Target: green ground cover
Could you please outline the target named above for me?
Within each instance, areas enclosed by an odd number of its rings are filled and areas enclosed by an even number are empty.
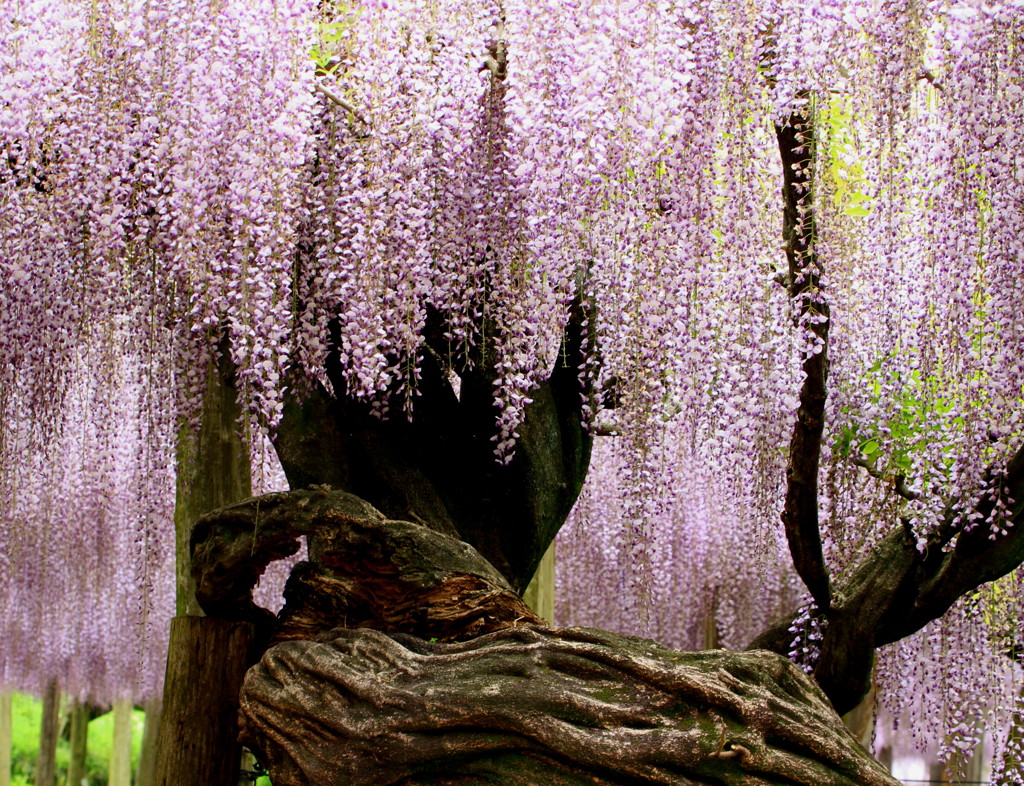
[[[39,734],[42,709],[41,702],[33,697],[15,693],[12,700],[12,786],[31,786],[34,782],[39,743]],[[113,733],[113,713],[108,713],[92,720],[89,725],[86,767],[86,777],[90,786],[105,786],[108,781],[108,771]],[[133,773],[137,766],[145,720],[145,712],[135,709],[132,720],[132,761]],[[69,741],[62,737],[58,742],[56,758],[58,778],[58,784],[63,784],[67,769],[69,754]]]

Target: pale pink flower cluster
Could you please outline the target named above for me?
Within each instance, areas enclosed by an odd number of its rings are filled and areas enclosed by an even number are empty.
[[[922,543],[955,500],[967,526],[1007,528],[1004,499],[990,522],[965,515],[987,493],[985,468],[1005,462],[1024,437],[1024,63],[1012,42],[1024,13],[1017,2],[339,2],[329,13],[310,0],[11,0],[0,19],[0,403],[6,412],[0,490],[21,497],[0,524],[0,586],[25,600],[0,625],[29,631],[29,609],[46,607],[48,625],[65,619],[40,567],[25,567],[33,547],[61,549],[87,531],[118,546],[126,567],[117,575],[105,563],[87,570],[112,599],[135,591],[134,633],[117,633],[120,652],[143,652],[137,620],[163,620],[174,433],[196,414],[209,362],[228,340],[251,430],[274,429],[288,385],[328,384],[324,364],[333,350],[342,364],[337,392],[371,403],[382,417],[415,417],[428,314],[441,318],[441,358],[455,374],[483,361],[493,375],[495,460],[510,461],[533,386],[555,363],[568,307],[577,296],[591,300],[589,353],[579,373],[598,390],[583,405],[587,427],[599,436],[590,482],[560,545],[562,620],[642,630],[678,646],[742,646],[772,618],[798,605],[803,591],[793,576],[778,522],[803,359],[821,348],[809,329],[817,314],[794,321],[785,272],[774,124],[800,111],[814,118],[812,192],[821,288],[806,296],[830,304],[832,360],[820,498],[826,560],[836,576],[906,516]],[[1019,581],[958,612],[971,624],[997,613],[1021,620]],[[66,665],[86,638],[98,652],[114,606],[58,647]],[[154,685],[149,666],[102,665],[93,688],[108,692],[115,674],[134,685]],[[970,662],[995,686],[996,660],[950,659],[951,703],[960,700]],[[6,680],[40,679],[24,649],[0,651]],[[931,663],[930,632],[880,656]],[[107,381],[118,418],[81,405]],[[973,647],[970,624],[947,627],[961,653]],[[896,474],[919,496],[911,502],[883,480]]]

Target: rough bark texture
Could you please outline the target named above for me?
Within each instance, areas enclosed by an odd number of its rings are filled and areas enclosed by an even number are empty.
[[[251,473],[248,448],[239,431],[243,411],[237,401],[233,367],[229,358],[229,348],[225,341],[221,347],[221,359],[209,369],[199,428],[197,432],[188,424],[183,426],[178,438],[177,481],[175,508],[176,550],[176,613],[200,615],[202,611],[196,601],[189,561],[189,535],[194,522],[203,515],[230,503],[251,496]]]
[[[244,674],[253,661],[253,626],[245,622],[234,622],[194,616],[179,616],[172,619],[166,679],[176,689],[165,691],[158,736],[162,742],[157,751],[155,782],[157,786],[180,786],[184,784],[201,784],[205,786],[236,786],[242,746],[237,742],[238,726],[238,697]],[[203,713],[196,713],[196,707],[205,709]]]
[[[179,433],[175,517],[176,539],[176,605],[179,616],[172,627],[164,689],[171,718],[161,718],[152,780],[158,784],[196,783],[227,784],[235,781],[192,780],[192,774],[218,773],[233,768],[237,772],[239,758],[232,745],[237,732],[233,726],[237,695],[223,696],[220,683],[204,687],[203,679],[219,680],[238,686],[250,662],[239,662],[234,655],[226,655],[217,648],[225,646],[225,639],[216,631],[205,645],[194,637],[202,636],[204,630],[218,631],[217,626],[204,626],[197,616],[201,612],[195,597],[189,560],[188,540],[193,522],[203,514],[251,494],[251,484],[248,448],[239,433],[240,409],[226,340],[222,343],[220,360],[209,368],[198,434],[186,427]],[[178,725],[187,722],[190,739],[175,733]],[[188,663],[189,657],[225,658],[224,662],[198,661]],[[229,667],[241,669],[235,676],[219,670]],[[207,760],[189,759],[193,757],[213,757]]]
[[[579,494],[589,463],[592,439],[582,424],[583,391],[579,378],[585,334],[586,309],[579,302],[572,307],[559,359],[549,377],[532,390],[513,461],[505,467],[498,464],[493,453],[496,416],[493,388],[497,376],[486,340],[474,359],[452,356],[444,334],[443,315],[432,312],[428,322],[413,422],[400,415],[381,421],[365,403],[345,398],[345,381],[336,355],[330,355],[326,370],[336,397],[319,385],[287,400],[274,443],[292,489],[322,483],[360,496],[392,519],[414,521],[472,544],[502,574],[517,593],[524,590]],[[450,382],[449,372],[460,375],[460,392],[457,397]]]
[[[990,528],[984,524],[962,533],[951,508],[947,525],[936,530],[923,554],[917,547],[914,537],[902,526],[895,527],[866,556],[837,588],[824,632],[820,659],[813,674],[840,713],[852,710],[869,690],[875,648],[903,639],[944,614],[956,600],[982,584],[999,578],[1024,563],[1024,448],[1020,448],[1002,472],[992,473],[992,486],[1013,502],[1007,534],[992,539]],[[752,641],[749,647],[768,649],[781,654],[789,651],[793,638],[789,628],[796,614],[782,619]],[[975,507],[982,523],[992,513],[992,501],[984,500]]]
[[[676,653],[650,641],[593,630],[521,627],[503,630],[464,643],[446,644],[366,630],[336,630],[316,642],[287,642],[271,648],[247,676],[242,695],[243,740],[262,755],[276,786],[492,783],[555,786],[563,784],[806,784],[810,786],[891,786],[897,783],[854,741],[815,684],[784,659],[769,653]]]
[[[56,753],[59,730],[60,692],[56,681],[52,681],[47,685],[42,698],[42,714],[40,732],[40,741],[37,762],[35,783],[39,786],[54,786],[56,779]]]
[[[811,195],[813,172],[814,127],[809,117],[794,112],[785,123],[775,125],[783,168],[783,236],[788,265],[786,280],[789,295],[798,306],[800,317],[819,342],[819,351],[806,357],[803,363],[804,378],[799,395],[799,406],[790,445],[787,472],[787,488],[782,517],[795,568],[820,609],[827,610],[831,602],[830,580],[823,556],[818,516],[818,475],[827,392],[829,307],[821,293],[820,264],[814,245],[814,207]]]
[[[1008,573],[1024,560],[1024,447],[1012,458],[1004,472],[990,472],[991,484],[1016,502],[1011,514],[1013,525],[1008,534],[992,540],[987,524],[965,533],[951,505],[946,525],[933,534],[924,553],[919,552],[914,537],[901,526],[893,529],[859,564],[846,571],[839,587],[833,587],[823,558],[819,525],[817,484],[827,391],[829,306],[821,291],[821,265],[814,246],[815,232],[812,192],[815,134],[811,116],[795,113],[776,128],[783,172],[783,234],[789,269],[783,280],[807,327],[819,343],[820,351],[806,358],[796,421],[789,449],[786,498],[782,517],[794,566],[810,591],[820,617],[826,622],[820,657],[813,675],[840,714],[853,710],[868,693],[876,648],[908,636],[944,614],[957,599],[978,586]],[[789,629],[795,614],[776,623],[752,642],[750,648],[765,648],[781,654],[788,654],[794,637]],[[986,521],[994,508],[989,500],[978,504],[979,521]],[[908,495],[902,477],[895,480],[897,493]]]
[[[209,615],[228,620],[248,620],[259,624],[261,640],[307,639],[336,627],[367,627],[445,640],[462,640],[510,625],[540,623],[501,575],[468,544],[415,523],[390,521],[366,502],[345,492],[321,488],[271,494],[237,503],[200,519],[192,531],[192,562],[198,600]],[[301,535],[306,535],[310,560],[295,566],[285,589],[286,605],[277,618],[252,602],[252,589],[265,567],[272,561],[296,552]]]

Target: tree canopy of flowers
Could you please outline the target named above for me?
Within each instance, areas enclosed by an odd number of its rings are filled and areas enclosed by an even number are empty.
[[[559,545],[561,620],[645,632],[678,647],[742,646],[774,620],[804,603],[808,622],[815,610],[792,566],[781,523],[789,448],[807,359],[827,352],[829,373],[817,492],[824,567],[842,578],[898,523],[926,550],[943,527],[1006,537],[1016,501],[1000,496],[998,478],[1024,438],[1024,6],[1018,1],[837,0],[507,2],[243,0],[8,0],[0,14],[0,470],[0,682],[23,686],[56,676],[71,690],[108,697],[130,684],[139,696],[156,691],[170,594],[174,438],[196,415],[209,362],[227,346],[252,431],[276,429],[288,394],[327,380],[328,351],[338,351],[346,396],[371,403],[383,418],[415,418],[428,322],[439,314],[453,385],[466,359],[487,356],[495,371],[494,461],[510,461],[533,386],[560,362],[559,341],[573,301],[591,304],[581,377],[586,424],[598,438],[588,484]],[[1017,572],[965,596],[942,621],[880,652],[875,678],[891,712],[920,716],[921,740],[970,747],[986,725],[1005,731],[1022,676],[1006,649],[1020,650],[1024,588]],[[807,121],[798,220],[810,238],[795,290],[783,243],[782,170],[776,132]],[[813,667],[815,629],[794,624],[793,656]]]

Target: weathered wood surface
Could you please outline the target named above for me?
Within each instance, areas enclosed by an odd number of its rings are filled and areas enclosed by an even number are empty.
[[[81,786],[85,773],[88,736],[88,724],[90,720],[90,713],[88,705],[75,699],[71,701],[69,708],[69,731],[70,747],[67,773],[65,781],[66,786]]]
[[[54,786],[56,779],[56,752],[59,728],[60,698],[60,691],[56,681],[52,681],[47,684],[42,699],[42,715],[40,731],[40,739],[37,762],[35,783],[39,786]]]
[[[177,493],[174,512],[176,536],[176,620],[172,624],[164,687],[172,717],[158,727],[169,730],[155,736],[156,755],[147,757],[140,784],[236,784],[235,780],[220,779],[220,774],[232,768],[237,772],[239,758],[233,747],[234,714],[238,696],[222,692],[222,684],[197,682],[207,677],[219,679],[236,689],[249,663],[247,647],[243,647],[245,662],[240,664],[234,654],[224,656],[219,648],[239,640],[243,629],[207,628],[197,621],[200,610],[195,596],[189,557],[189,538],[192,525],[198,516],[252,494],[248,447],[239,430],[241,413],[227,339],[219,346],[219,358],[209,363],[198,432],[183,424],[177,440]],[[224,663],[210,661],[188,664],[186,659],[198,655],[210,658],[226,658]],[[206,629],[217,631],[206,647],[197,639]],[[173,729],[184,723],[190,737],[181,737]],[[215,773],[218,780],[207,780],[207,773]]]
[[[269,768],[276,786],[494,783],[557,786],[572,784],[806,784],[810,786],[893,786],[898,783],[857,745],[814,682],[780,656],[765,652],[676,653],[650,641],[592,630],[531,627],[510,628],[463,643],[445,644],[370,630],[335,630],[318,641],[292,641],[273,646],[247,675],[241,697],[242,737]]]
[[[511,625],[541,623],[502,577],[474,548],[459,540],[414,523],[390,521],[360,498],[322,486],[313,489],[270,494],[230,505],[200,519],[192,529],[191,546],[196,595],[207,614],[225,619],[250,620],[261,626],[261,639],[283,640],[314,637],[335,627],[366,627],[442,640],[463,640]],[[268,563],[296,552],[300,536],[306,535],[310,560],[295,567],[285,589],[286,606],[277,618],[254,604],[251,591]]]
[[[176,689],[166,692],[160,718],[159,739],[176,744],[163,744],[158,747],[155,765],[155,782],[157,786],[180,786],[184,784],[201,784],[205,786],[236,786],[241,750],[238,740],[238,698],[244,676],[253,659],[253,626],[246,622],[234,622],[197,616],[179,616],[172,619],[166,679]]]
[[[549,378],[536,380],[519,427],[514,457],[506,466],[494,461],[496,409],[493,386],[501,375],[493,341],[481,341],[460,350],[448,339],[451,315],[428,306],[423,334],[425,350],[418,359],[416,414],[411,421],[398,414],[383,420],[367,400],[350,396],[342,362],[343,325],[337,318],[330,323],[325,369],[333,396],[323,384],[290,378],[281,420],[272,440],[292,489],[326,483],[364,498],[391,519],[414,521],[472,544],[505,578],[516,592],[524,590],[579,495],[589,465],[593,436],[585,424],[584,407],[595,405],[595,394],[579,371],[596,360],[587,348],[595,346],[597,320],[582,296],[571,304],[560,350]],[[500,329],[484,315],[480,327],[483,336]],[[403,401],[396,394],[390,405],[392,413],[401,413]],[[452,372],[460,378],[458,395],[452,386]]]

